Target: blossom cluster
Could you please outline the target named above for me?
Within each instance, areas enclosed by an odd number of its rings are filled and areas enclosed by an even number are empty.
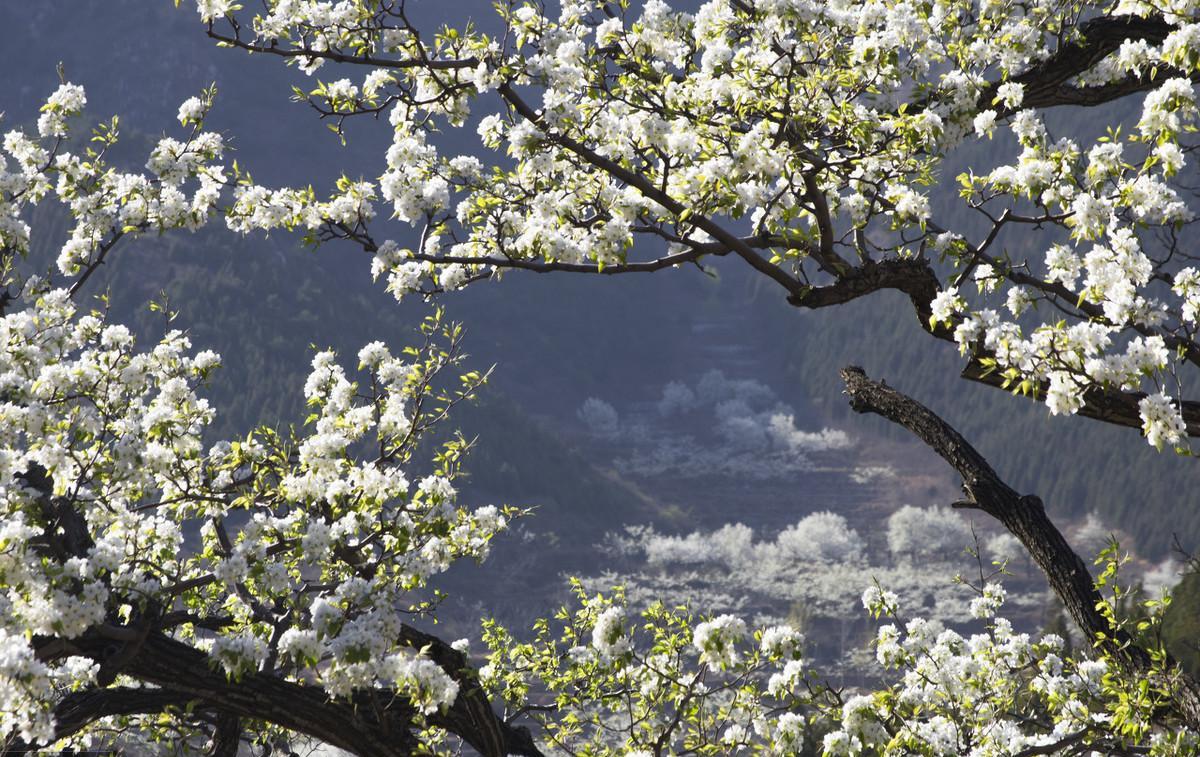
[[[54,708],[63,691],[92,681],[95,660],[44,651],[51,646],[125,624],[195,643],[234,681],[268,670],[298,682],[319,684],[333,697],[346,697],[363,688],[385,688],[405,697],[426,715],[454,704],[460,684],[406,641],[401,619],[427,611],[426,582],[461,558],[484,559],[493,535],[504,528],[513,511],[460,505],[454,482],[464,442],[449,441],[429,473],[410,484],[415,452],[424,433],[485,379],[469,373],[454,392],[439,388],[439,375],[459,363],[458,329],[433,317],[423,325],[427,347],[393,356],[383,343],[368,344],[358,358],[371,390],[361,389],[330,352],[317,353],[304,392],[314,412],[307,432],[287,439],[265,427],[240,440],[206,446],[202,440],[215,412],[201,393],[206,378],[220,363],[215,352],[193,350],[185,333],[171,329],[148,349],[140,349],[130,329],[77,306],[66,291],[30,281],[16,310],[0,317],[0,580],[0,729],[36,744],[55,742]],[[188,545],[185,534],[199,531],[199,548]],[[217,617],[219,632],[203,630]],[[280,615],[266,608],[290,607]]]
[[[1022,203],[1039,208],[1033,216],[1069,229],[1070,242],[1052,244],[1043,255],[1030,258],[995,256],[979,246],[963,254],[983,262],[974,272],[981,297],[972,303],[956,286],[944,289],[933,302],[931,321],[951,326],[963,352],[986,351],[988,364],[1015,384],[1044,386],[1043,400],[1053,414],[1077,413],[1091,389],[1147,393],[1139,408],[1145,437],[1153,446],[1181,445],[1187,433],[1177,400],[1169,397],[1190,347],[1195,326],[1191,267],[1167,267],[1158,257],[1172,258],[1176,242],[1161,250],[1156,229],[1179,229],[1195,215],[1171,180],[1186,163],[1180,140],[1198,115],[1193,84],[1184,78],[1168,78],[1145,96],[1142,117],[1128,138],[1113,130],[1088,149],[1068,137],[1053,139],[1036,110],[1019,110],[1010,123],[1021,150],[1014,163],[997,166],[987,175],[962,177],[965,195],[976,207],[1021,207]],[[1022,316],[1042,302],[1063,309],[1072,319],[1038,321]],[[986,306],[1004,282],[1004,309]],[[1165,279],[1170,287],[1155,284]]]
[[[845,699],[839,712],[831,713],[839,725],[823,737],[824,755],[882,754],[896,748],[909,753],[998,757],[1031,750],[1053,754],[1081,740],[1100,750],[1108,738],[1120,740],[1114,713],[1121,711],[1123,695],[1113,689],[1109,675],[1110,662],[1105,658],[1071,657],[1063,638],[1049,633],[1037,638],[1016,631],[1008,620],[994,615],[1004,601],[1004,589],[989,582],[972,606],[972,615],[989,619],[987,631],[966,636],[937,622],[916,618],[899,624],[900,609],[894,596],[876,586],[864,593],[863,603],[874,615],[885,614],[895,621],[880,625],[874,644],[878,663],[898,677],[890,688]],[[1146,739],[1150,754],[1184,754],[1197,747],[1197,735],[1184,728],[1176,733],[1157,732]]]
[[[540,623],[534,643],[520,643],[494,621],[485,624],[484,640],[490,651],[488,664],[479,672],[486,687],[511,707],[524,710],[547,689],[558,706],[540,708],[539,724],[549,742],[602,754],[650,754],[666,748],[677,751],[701,744],[725,753],[754,748],[770,754],[793,754],[805,744],[810,718],[781,704],[796,701],[808,681],[803,658],[804,637],[791,627],[777,626],[750,633],[744,621],[730,615],[700,621],[681,609],[672,610],[656,605],[634,614],[621,593],[589,595],[577,586],[580,607],[559,612],[560,630]]]
[[[684,606],[670,610],[656,603],[634,615],[622,590],[607,595],[579,592],[579,608],[559,611],[556,628],[540,620],[533,640],[523,644],[494,622],[486,623],[485,640],[492,653],[481,675],[486,686],[513,709],[531,714],[550,743],[603,755],[653,754],[655,749],[737,752],[790,755],[809,745],[827,757],[898,754],[997,757],[1026,753],[1058,754],[1084,747],[1098,753],[1135,746],[1139,753],[1180,757],[1200,747],[1200,735],[1185,727],[1168,729],[1154,725],[1154,700],[1121,688],[1112,660],[1098,650],[1093,656],[1074,654],[1062,637],[1049,633],[1036,637],[1016,630],[1010,621],[997,615],[1006,598],[1003,587],[991,581],[980,588],[970,614],[987,622],[983,629],[968,634],[921,616],[902,621],[898,596],[876,584],[862,594],[867,612],[882,620],[872,644],[881,681],[872,688],[851,689],[826,683],[804,666],[803,636],[791,627],[775,626],[751,632],[743,620],[730,614],[708,619],[693,617]],[[622,643],[619,657],[602,653],[618,637]]]
[[[110,163],[106,155],[120,139],[117,118],[94,129],[92,142],[99,145],[75,153],[65,148],[72,135],[68,120],[81,114],[87,102],[83,87],[65,82],[44,103],[36,137],[16,128],[4,134],[0,165],[0,249],[24,255],[29,249],[29,224],[22,218],[26,210],[51,195],[66,207],[72,220],[67,240],[61,246],[56,264],[64,276],[75,276],[99,264],[116,241],[124,236],[178,229],[196,230],[217,215],[223,190],[233,179],[222,162],[226,148],[221,134],[203,129],[203,120],[216,92],[207,89],[203,96],[190,98],[181,109],[181,121],[192,129],[184,140],[163,136],[151,151],[143,172],[121,171]]]

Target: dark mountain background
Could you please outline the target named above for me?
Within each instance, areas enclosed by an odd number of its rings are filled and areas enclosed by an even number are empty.
[[[796,411],[798,428],[841,428],[857,440],[845,464],[892,465],[910,484],[899,489],[915,505],[946,503],[953,495],[950,471],[886,423],[847,413],[836,370],[853,362],[927,403],[962,431],[1017,488],[1042,495],[1057,520],[1074,521],[1093,511],[1148,560],[1166,557],[1176,536],[1185,547],[1200,547],[1200,509],[1195,505],[1196,462],[1154,451],[1134,432],[1076,418],[1050,418],[1043,406],[956,378],[960,362],[954,349],[924,336],[906,303],[886,295],[815,314],[790,308],[767,282],[724,264],[715,280],[688,269],[641,277],[507,276],[443,298],[449,314],[467,325],[472,368],[498,367],[481,401],[458,414],[455,426],[477,437],[466,494],[475,500],[534,506],[539,511],[499,544],[497,557],[483,570],[460,570],[451,579],[468,601],[496,609],[548,605],[557,600],[560,572],[592,571],[590,546],[627,523],[652,523],[665,530],[691,530],[698,520],[756,522],[757,513],[794,509],[796,517],[843,502],[868,514],[898,503],[880,486],[842,497],[831,483],[799,471],[787,492],[747,480],[721,481],[722,503],[713,501],[714,482],[703,477],[666,486],[628,474],[597,454],[576,413],[589,396],[634,407],[650,406],[669,380],[692,382],[711,368],[766,384]],[[90,118],[121,115],[127,160],[139,166],[157,135],[175,129],[178,104],[214,81],[220,90],[209,126],[227,133],[239,163],[266,185],[311,183],[319,193],[341,175],[374,177],[389,139],[387,123],[356,122],[344,147],[305,106],[290,102],[290,85],[307,79],[277,60],[214,48],[189,1],[176,10],[167,0],[46,0],[0,5],[3,129],[33,121],[38,104],[57,84],[55,64],[62,61],[69,79],[88,87]],[[211,390],[221,414],[214,433],[226,437],[263,422],[286,425],[301,416],[301,388],[313,346],[337,348],[351,364],[360,345],[376,339],[402,344],[430,306],[415,300],[398,304],[370,279],[368,256],[344,245],[306,251],[289,235],[239,237],[217,228],[142,240],[121,249],[90,288],[111,291],[117,317],[152,335],[162,321],[145,304],[163,290],[198,348],[215,348],[225,360]],[[41,209],[33,222],[42,266],[52,258],[65,230],[63,216]],[[489,2],[417,3],[427,18],[461,22],[469,13],[487,19]],[[953,200],[953,173],[936,199]],[[395,224],[384,237],[412,234]]]

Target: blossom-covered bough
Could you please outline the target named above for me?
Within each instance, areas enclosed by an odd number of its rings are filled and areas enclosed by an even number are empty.
[[[790,303],[803,308],[825,308],[889,289],[908,295],[923,326],[936,337],[957,342],[967,359],[964,376],[1041,398],[1053,413],[1076,413],[1142,429],[1151,444],[1181,446],[1200,430],[1200,405],[1186,393],[1200,356],[1195,337],[1200,281],[1191,248],[1188,167],[1197,112],[1193,83],[1200,63],[1200,28],[1194,3],[1092,2],[836,2],[719,0],[686,14],[664,4],[568,0],[556,15],[535,4],[500,3],[501,27],[490,35],[471,27],[422,30],[412,22],[405,2],[265,2],[257,15],[215,0],[198,4],[210,36],[227,45],[286,58],[321,80],[304,98],[337,128],[349,117],[387,113],[395,134],[376,188],[396,219],[421,227],[419,244],[399,247],[370,218],[327,219],[315,235],[354,240],[376,256],[376,270],[396,293],[453,288],[512,269],[613,274],[656,271],[721,256],[736,257],[780,286]],[[1052,133],[1065,106],[1100,106],[1134,94],[1141,96],[1139,119],[1112,118],[1109,133]],[[944,157],[989,155],[960,176],[961,204],[935,213],[923,188],[940,180]],[[467,155],[442,156],[434,130],[463,124],[476,117],[481,148]],[[300,222],[303,212],[285,191],[278,212],[248,219],[253,227]],[[970,146],[1000,130],[1013,133],[997,151]],[[254,200],[271,205],[271,194],[256,188]]]
[[[312,241],[348,240],[366,249],[394,294],[444,292],[515,269],[616,275],[736,258],[779,285],[792,305],[820,309],[889,289],[905,293],[929,333],[960,345],[969,377],[1039,397],[1052,409],[1141,428],[1152,444],[1183,447],[1200,429],[1200,405],[1185,396],[1200,355],[1195,339],[1200,293],[1185,197],[1200,57],[1200,10],[1190,3],[712,1],[687,14],[663,4],[566,0],[554,15],[534,3],[500,3],[498,30],[417,28],[403,0],[265,0],[256,13],[228,0],[197,0],[207,32],[222,44],[289,59],[318,79],[304,98],[339,131],[346,118],[387,114],[394,136],[377,181],[341,180],[326,200],[310,189],[267,189],[225,162],[222,136],[203,129],[213,90],[181,106],[182,138],[162,138],[139,173],[107,162],[119,123],[102,125],[86,149],[67,130],[86,102],[82,88],[66,83],[48,99],[34,133],[8,131],[0,164],[0,344],[0,744],[6,752],[86,743],[222,754],[290,747],[300,735],[366,755],[454,752],[462,742],[484,755],[794,752],[818,747],[830,754],[1196,754],[1200,687],[1180,672],[1152,635],[1165,603],[1152,603],[1142,627],[1126,626],[1032,496],[1020,497],[948,425],[908,398],[849,369],[844,376],[853,406],[904,424],[962,474],[966,499],[1020,538],[1092,645],[1086,656],[1066,657],[1059,638],[1030,639],[994,616],[1004,594],[993,581],[976,586],[987,631],[967,638],[917,619],[879,629],[877,656],[896,682],[860,695],[825,686],[803,666],[801,637],[784,626],[751,632],[740,619],[658,607],[638,613],[616,596],[586,596],[524,644],[494,624],[484,631],[490,661],[476,672],[463,649],[410,626],[437,603],[430,580],[459,558],[480,559],[515,511],[459,504],[453,484],[465,443],[453,438],[426,463],[419,440],[485,380],[478,372],[447,380],[461,360],[459,329],[435,316],[421,327],[422,343],[396,355],[377,342],[360,351],[356,375],[328,351],[316,354],[304,393],[313,413],[302,431],[257,430],[245,438],[207,446],[201,439],[213,416],[202,385],[220,361],[168,324],[157,344],[141,349],[129,330],[82,304],[88,285],[123,239],[223,221],[233,231],[304,229]],[[935,214],[923,189],[937,181],[945,155],[1008,128],[1017,147],[960,178],[961,207]],[[57,198],[73,219],[54,271],[39,279],[16,270],[30,246],[30,209]],[[1105,135],[1050,136],[1056,107],[1102,105],[1136,93],[1141,117]],[[441,156],[437,131],[463,126],[474,118],[481,146],[470,155]],[[416,244],[398,244],[375,213],[378,201],[420,231]],[[900,616],[894,596],[876,589],[863,599],[874,615]],[[321,79],[338,66],[360,78]]]
[[[528,736],[496,721],[461,651],[405,622],[427,614],[437,598],[426,590],[428,580],[462,557],[484,558],[490,540],[513,513],[492,507],[469,508],[457,502],[453,482],[465,443],[455,438],[441,448],[419,482],[408,479],[423,467],[414,457],[419,441],[486,378],[467,372],[460,387],[445,388],[444,374],[460,362],[460,329],[432,317],[422,327],[426,343],[395,356],[377,342],[359,352],[360,380],[352,380],[329,351],[317,354],[304,392],[313,411],[305,433],[279,434],[265,427],[240,440],[204,448],[200,439],[214,412],[198,389],[218,361],[212,352],[191,353],[186,335],[171,329],[149,350],[139,350],[127,328],[78,309],[64,289],[40,289],[35,281],[21,294],[25,307],[0,319],[3,405],[0,555],[0,726],[8,751],[130,729],[121,747],[134,749],[139,740],[169,738],[183,754],[210,744],[215,754],[236,754],[245,732],[270,745],[277,731],[300,733],[363,754],[407,754],[418,748],[418,729],[439,725],[487,753],[533,753]]]
[[[356,372],[348,372],[332,352],[317,352],[303,393],[312,412],[303,430],[282,433],[265,426],[242,439],[205,445],[205,431],[215,415],[201,388],[220,360],[212,351],[193,352],[186,334],[167,323],[158,342],[141,348],[129,329],[78,303],[87,283],[123,237],[202,225],[212,219],[227,184],[220,137],[200,125],[213,93],[184,102],[179,119],[192,130],[186,140],[163,138],[148,158],[145,174],[121,172],[104,158],[118,137],[116,120],[94,131],[92,146],[75,153],[66,124],[87,102],[82,88],[65,82],[46,102],[34,136],[17,129],[6,133],[0,173],[0,238],[5,284],[0,321],[0,745],[7,752],[106,740],[127,749],[164,741],[181,753],[235,754],[250,736],[264,748],[297,733],[362,754],[408,754],[419,748],[421,730],[437,726],[485,753],[537,753],[527,733],[496,720],[462,651],[411,626],[405,619],[426,616],[438,600],[427,582],[461,558],[482,559],[514,510],[461,505],[453,483],[467,442],[456,436],[432,451],[421,441],[487,379],[475,370],[451,377],[462,360],[462,329],[435,313],[420,326],[420,343],[395,354],[379,341],[360,350]],[[31,243],[25,213],[50,197],[62,202],[71,216],[71,231],[53,270],[45,277],[26,275],[17,265]]]

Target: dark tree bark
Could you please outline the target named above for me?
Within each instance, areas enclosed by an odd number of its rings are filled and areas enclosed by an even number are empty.
[[[985,459],[952,427],[926,407],[884,383],[870,380],[860,367],[847,367],[841,373],[852,409],[857,412],[877,414],[909,430],[955,469],[961,478],[966,500],[957,505],[978,509],[994,518],[1019,540],[1046,576],[1050,586],[1092,645],[1103,649],[1121,664],[1130,676],[1140,678],[1158,675],[1149,654],[1124,632],[1114,628],[1097,608],[1102,600],[1086,564],[1074,551],[1047,515],[1041,499],[1034,495],[1020,495],[1002,480]],[[1200,728],[1200,682],[1179,671],[1172,683],[1174,700],[1180,714],[1191,728]]]
[[[896,290],[908,296],[918,322],[925,331],[944,341],[954,342],[953,329],[940,325],[930,325],[931,303],[940,290],[940,281],[928,261],[920,259],[867,261],[826,285],[809,288],[788,298],[789,304],[798,307],[816,309],[843,304],[882,290]],[[1094,387],[1084,391],[1078,415],[1125,427],[1140,428],[1142,424],[1138,404],[1146,395],[1141,392],[1125,392]],[[1008,389],[1000,372],[987,369],[980,360],[989,354],[978,350],[961,372],[963,378],[994,387]],[[1178,405],[1189,436],[1200,437],[1200,401],[1183,401]],[[1048,382],[1041,382],[1036,389],[1042,396],[1048,388]]]
[[[120,658],[120,672],[159,688],[139,689],[99,687],[67,696],[56,709],[59,739],[74,734],[99,717],[113,715],[149,714],[185,707],[215,715],[214,755],[236,754],[241,719],[266,721],[365,757],[398,757],[415,753],[420,746],[412,729],[421,721],[403,697],[386,690],[358,692],[348,700],[331,699],[321,688],[294,683],[266,673],[253,673],[231,682],[202,651],[160,633],[139,634],[135,629],[130,629],[135,640],[115,644],[111,634],[92,632],[47,651],[54,655],[84,655],[105,666],[111,659]],[[511,726],[497,717],[464,656],[436,637],[405,627],[404,642],[422,648],[460,684],[459,695],[451,707],[424,720],[458,736],[484,757],[504,757],[511,754],[542,757],[528,729]],[[0,749],[0,754],[24,753],[29,745],[9,744]]]
[[[241,719],[235,715],[221,710],[217,715],[213,738],[211,757],[237,757],[240,745],[241,729]]]
[[[1144,18],[1125,16],[1101,16],[1084,21],[1076,27],[1082,38],[1078,41],[1063,45],[1050,58],[1012,80],[1025,86],[1022,108],[1040,108],[1067,105],[1093,106],[1113,101],[1127,95],[1149,89],[1167,78],[1161,75],[1155,79],[1132,77],[1104,86],[1081,88],[1068,84],[1073,78],[1089,70],[1113,53],[1127,40],[1142,40],[1152,45],[1161,44],[1176,27],[1167,23],[1160,14]],[[979,101],[981,110],[993,107],[991,103],[998,85],[994,84],[985,91]],[[1167,75],[1181,75],[1177,70]]]

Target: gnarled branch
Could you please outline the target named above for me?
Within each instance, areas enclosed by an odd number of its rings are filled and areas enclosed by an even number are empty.
[[[943,325],[930,325],[932,300],[940,290],[939,279],[927,260],[913,259],[869,261],[841,276],[830,284],[811,288],[797,295],[789,296],[788,302],[794,306],[815,309],[843,304],[881,290],[896,290],[908,295],[921,327],[930,334],[945,341],[954,342],[953,330]],[[1116,425],[1137,428],[1143,426],[1138,405],[1146,393],[1090,387],[1083,392],[1083,403],[1076,414]],[[1002,374],[984,365],[982,359],[991,355],[978,350],[961,372],[963,378],[998,388],[1009,389]],[[1189,436],[1200,437],[1200,401],[1181,401],[1179,408]],[[1035,389],[1042,397],[1048,389],[1048,382],[1040,382]]]
[[[910,431],[954,468],[961,478],[963,490],[969,503],[997,520],[1019,540],[1047,578],[1050,586],[1091,644],[1105,650],[1136,678],[1157,675],[1151,656],[1120,629],[1115,629],[1098,608],[1102,600],[1086,564],[1074,551],[1047,515],[1041,499],[1034,495],[1020,495],[999,477],[987,461],[951,426],[930,410],[901,392],[868,378],[860,367],[847,367],[841,373],[851,405],[856,412],[878,414]],[[1200,727],[1200,682],[1181,672],[1173,682],[1173,696],[1179,712],[1192,728]]]
[[[102,688],[67,697],[59,706],[59,738],[73,734],[97,716],[157,712],[191,703],[198,709],[214,712],[231,727],[236,719],[266,721],[365,757],[398,757],[412,754],[420,747],[412,730],[420,720],[406,700],[391,691],[361,691],[347,699],[332,699],[321,688],[289,681],[268,673],[251,673],[231,681],[203,651],[159,633],[149,633],[131,658],[123,661],[120,672],[159,688],[140,690]],[[423,650],[461,685],[457,699],[447,710],[428,716],[425,720],[458,736],[485,757],[503,757],[510,754],[542,757],[528,730],[509,725],[496,716],[465,657],[435,637],[405,627],[403,642]],[[103,663],[115,653],[111,638],[91,632],[71,641],[61,654],[79,654]],[[236,729],[225,728],[226,736]]]
[[[1118,49],[1125,40],[1143,40],[1152,45],[1161,44],[1176,27],[1167,23],[1160,15],[1143,18],[1132,16],[1105,16],[1089,19],[1075,27],[1081,39],[1061,46],[1049,59],[1010,80],[1024,85],[1023,108],[1038,108],[1065,105],[1098,105],[1152,87],[1164,79],[1130,78],[1104,86],[1083,88],[1068,84],[1073,78],[1089,70]],[[980,109],[991,108],[999,82],[986,88],[978,100]]]

